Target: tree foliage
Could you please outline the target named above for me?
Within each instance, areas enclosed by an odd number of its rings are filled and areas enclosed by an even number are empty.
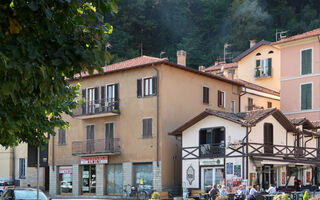
[[[47,140],[46,134],[54,134],[54,127],[64,128],[69,124],[60,117],[64,113],[71,115],[71,110],[75,108],[77,104],[74,100],[80,85],[73,86],[69,85],[68,80],[73,78],[74,74],[79,73],[86,68],[90,72],[103,66],[109,54],[106,50],[107,35],[111,33],[113,28],[110,24],[105,23],[104,14],[117,12],[117,6],[114,0],[58,0],[54,1],[36,0],[6,0],[0,2],[0,82],[0,144],[6,147],[16,145],[22,142],[27,142],[37,146]]]
[[[108,15],[108,21],[115,26],[114,34],[110,35],[110,40],[111,46],[110,52],[113,56],[112,61],[115,62],[132,58],[140,55],[141,43],[143,44],[143,54],[159,57],[161,51],[167,52],[162,56],[169,57],[169,61],[176,62],[176,50],[183,49],[187,51],[187,64],[191,67],[196,68],[200,65],[208,66],[213,64],[215,59],[223,56],[223,47],[226,42],[232,45],[228,50],[234,57],[249,47],[249,40],[254,39],[258,41],[263,39],[271,41],[275,41],[275,36],[276,30],[281,31],[288,30],[288,36],[305,32],[320,27],[320,4],[318,0],[270,0],[266,1],[262,0],[187,0],[122,0],[119,4],[119,14],[115,17]]]

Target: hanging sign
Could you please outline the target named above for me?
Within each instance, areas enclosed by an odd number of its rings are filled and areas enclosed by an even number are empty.
[[[214,159],[201,159],[200,162],[200,166],[209,165],[224,165],[224,158],[216,158]]]
[[[82,157],[80,160],[80,164],[107,164],[108,162],[108,156],[93,156],[91,157]]]

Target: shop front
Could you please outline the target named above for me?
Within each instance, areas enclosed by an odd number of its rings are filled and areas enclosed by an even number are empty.
[[[106,190],[106,195],[120,195],[122,194],[123,186],[123,169],[121,164],[109,164],[104,166],[106,171],[105,173],[106,187],[105,192]]]
[[[153,170],[152,163],[135,163],[134,165],[133,163],[134,171],[133,175],[134,177],[134,185],[148,189],[150,189],[153,185]]]
[[[216,185],[221,185],[225,183],[224,166],[224,159],[222,158],[218,159],[201,159],[199,162],[200,166],[201,182],[201,189],[206,191],[210,190],[213,184]]]
[[[72,195],[72,174],[73,170],[72,166],[59,166],[58,171],[59,175],[58,173],[58,194],[67,195]]]

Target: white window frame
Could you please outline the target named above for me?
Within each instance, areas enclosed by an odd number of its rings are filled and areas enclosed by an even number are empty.
[[[314,104],[313,97],[313,82],[307,82],[305,83],[300,83],[300,88],[299,101],[299,105],[300,111],[308,111],[313,109],[314,107],[313,102]],[[301,95],[302,93],[302,85],[309,85],[307,84],[311,84],[311,109],[302,109]]]
[[[310,48],[300,49],[300,76],[306,76],[307,75],[313,74],[313,51],[314,53],[313,47],[308,47]],[[306,50],[308,50],[311,49],[311,73],[309,74],[305,74],[303,75],[302,72],[302,52]]]
[[[18,166],[19,178],[21,179],[25,179],[26,177],[26,158],[19,158],[18,161]],[[24,159],[24,176],[20,176],[20,169],[21,171],[20,166],[20,159]]]
[[[92,107],[92,106],[91,106],[93,102],[93,109],[94,110],[90,112],[91,113],[95,113],[95,87],[88,87],[90,88],[86,88],[86,113],[89,113],[89,108],[89,106],[91,110]],[[89,94],[89,90],[91,90],[93,91],[92,94],[93,92],[92,96],[91,105],[90,103]]]
[[[152,95],[153,93],[152,88],[153,90],[152,86],[153,82],[152,84],[153,79],[152,81],[153,76],[149,77],[142,78],[142,95],[143,97],[148,96],[154,96]],[[148,83],[148,87],[149,89],[146,94],[145,81],[147,79],[149,79]]]
[[[225,98],[223,99],[223,105],[221,106],[221,108],[226,108],[226,92],[225,91],[219,90],[218,91],[223,92],[223,98]],[[218,107],[220,107],[219,104]],[[219,95],[219,94],[218,94]],[[219,97],[219,96],[218,96]],[[218,102],[219,103],[219,102]]]

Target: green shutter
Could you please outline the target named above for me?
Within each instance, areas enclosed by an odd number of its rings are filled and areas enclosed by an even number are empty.
[[[310,74],[312,70],[311,68],[312,66],[312,49],[307,49],[309,50],[303,50],[302,52],[302,56],[301,54],[302,58],[300,59],[302,59],[301,63],[302,67],[301,72],[302,75],[306,74]]]
[[[267,71],[268,76],[271,76],[272,74],[272,58],[268,58],[268,73]]]
[[[312,109],[312,84],[303,84],[305,85],[301,85],[301,110]]]

